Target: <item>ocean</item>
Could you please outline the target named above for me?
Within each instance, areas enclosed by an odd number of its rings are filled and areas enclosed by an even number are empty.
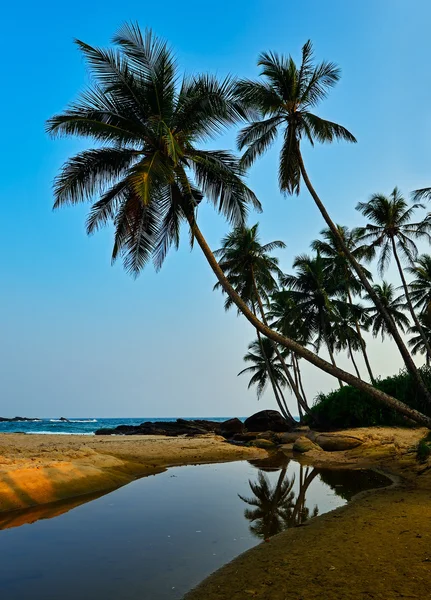
[[[119,425],[138,425],[146,421],[156,422],[165,421],[175,422],[178,417],[166,418],[150,418],[146,417],[128,418],[70,418],[67,423],[58,418],[44,418],[39,420],[27,421],[18,421],[0,422],[0,433],[19,433],[17,432],[32,434],[80,434],[93,435],[97,429],[106,428],[113,428]],[[190,417],[185,420],[204,419],[218,422],[222,422],[232,417]]]

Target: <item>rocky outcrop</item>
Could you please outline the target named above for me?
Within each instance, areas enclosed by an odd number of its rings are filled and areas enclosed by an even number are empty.
[[[174,422],[145,422],[138,425],[121,425],[111,429],[105,428],[96,430],[95,435],[154,435],[177,436],[183,435],[188,436],[202,435],[208,433],[220,433],[221,424],[213,421],[199,420],[193,420],[178,419]]]
[[[41,420],[42,419],[34,418],[30,418],[17,416],[13,418],[8,418],[0,417],[0,422],[36,422]]]
[[[302,437],[297,438],[293,445],[293,451],[301,453],[306,453],[313,450],[321,450],[321,448],[308,438],[304,436],[300,436]]]
[[[236,434],[242,434],[245,428],[244,423],[237,418],[232,418],[220,424],[219,428],[220,430],[220,434],[224,437],[228,439],[232,438]]]
[[[286,432],[291,430],[291,427],[284,417],[277,411],[271,410],[264,410],[250,416],[244,423],[246,429],[250,432],[264,432],[268,431],[277,432]]]
[[[316,436],[314,441],[324,450],[329,452],[350,450],[359,446],[363,443],[363,440],[357,437],[352,436],[334,433],[323,433]]]

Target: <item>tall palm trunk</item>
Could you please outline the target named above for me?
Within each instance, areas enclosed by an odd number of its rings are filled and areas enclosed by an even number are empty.
[[[293,360],[295,361],[298,375],[299,384],[302,396],[304,400],[308,407],[308,403],[304,388],[303,388],[301,372],[298,359],[296,355],[297,354],[292,353]]]
[[[292,365],[294,377],[295,384],[298,389],[299,389],[299,380],[296,365],[294,360],[294,356],[295,355],[291,354]],[[300,404],[299,401],[297,405],[298,407],[298,413],[300,421],[301,423],[303,419],[303,412]],[[305,403],[305,399],[303,398],[303,399]]]
[[[337,367],[334,355],[332,349],[331,343],[327,339],[326,344],[327,348],[330,358],[332,365],[337,368]],[[338,378],[338,381],[340,389],[342,389],[343,385],[342,379]]]
[[[282,367],[291,388],[294,393],[298,403],[308,414],[310,411],[304,400],[303,400],[300,392],[290,372],[282,355],[278,349],[277,345],[274,342],[274,350],[279,361]],[[263,324],[268,327],[268,325],[264,309],[257,286],[254,274],[252,269],[252,280],[253,288],[259,308]]]
[[[272,371],[271,366],[267,357],[262,343],[261,334],[258,329],[256,329],[257,335],[259,342],[261,350],[262,355],[264,359],[268,376],[270,380],[274,395],[276,401],[281,413],[286,420],[289,421],[289,414],[283,405],[280,398],[279,394],[279,390],[274,379]]]
[[[425,415],[363,381],[338,367],[334,366],[297,342],[276,332],[260,321],[234,289],[223,272],[195,221],[193,213],[186,216],[192,233],[223,289],[254,328],[274,342],[294,352],[312,364],[325,372],[366,393],[376,400],[417,422],[431,428],[431,418]]]
[[[350,340],[348,340],[348,349],[350,358],[352,362],[358,378],[361,379],[362,379],[357,365],[355,360]]]
[[[329,228],[337,240],[345,255],[348,259],[370,297],[381,314],[401,354],[407,369],[412,375],[427,402],[431,405],[431,393],[427,388],[406,346],[393,322],[364,273],[360,265],[346,245],[335,224],[330,217],[324,205],[313,187],[306,171],[301,152],[298,146],[298,160],[302,176],[308,190]]]
[[[359,338],[360,339],[361,349],[364,360],[370,379],[371,383],[374,384],[375,380],[371,367],[366,349],[366,344],[361,332],[359,324],[357,319],[355,317],[355,328]],[[349,289],[347,289],[348,302],[351,307],[353,306],[353,301]]]
[[[292,424],[296,424],[296,421],[287,406],[287,403],[280,385],[278,382],[274,382],[277,387],[280,396],[285,408],[286,412],[287,413],[289,418],[288,420],[292,420]]]
[[[402,282],[408,307],[414,322],[424,343],[428,357],[431,357],[431,347],[429,343],[425,333],[415,312],[412,304],[408,287],[397,251],[394,237],[391,237],[391,242],[394,255],[395,259]]]

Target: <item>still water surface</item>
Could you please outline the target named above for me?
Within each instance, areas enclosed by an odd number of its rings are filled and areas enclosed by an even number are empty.
[[[9,600],[73,600],[79,599],[128,600],[177,600],[212,572],[241,553],[282,530],[342,505],[360,490],[386,486],[389,480],[369,471],[323,471],[304,467],[282,456],[274,459],[171,468],[167,472],[139,480],[54,518],[0,531],[0,597]]]

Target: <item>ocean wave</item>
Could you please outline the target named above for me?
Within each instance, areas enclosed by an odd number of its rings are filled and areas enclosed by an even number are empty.
[[[97,419],[79,420],[72,420],[72,419],[65,421],[66,420],[56,419],[51,419],[48,421],[52,422],[56,422],[69,423],[94,423],[98,422]]]

